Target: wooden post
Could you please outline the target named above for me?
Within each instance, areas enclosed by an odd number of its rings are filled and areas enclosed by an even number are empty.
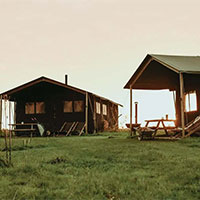
[[[14,117],[13,121],[15,125],[17,121],[16,120],[16,108],[17,104],[18,103],[14,102]]]
[[[10,100],[8,101],[9,105],[9,127],[8,125],[9,131],[9,164],[11,164],[11,158],[12,144],[12,132],[11,128],[12,130],[11,122],[12,110],[11,101]]]
[[[138,102],[135,102],[135,124],[138,124]]]
[[[96,114],[96,97],[94,100],[94,110],[93,114],[94,126],[94,130],[96,134],[97,131],[97,127]]]
[[[179,88],[176,89],[175,105],[176,113],[176,126],[179,127],[181,126],[181,109],[180,94],[180,85],[179,83]]]
[[[188,93],[188,111],[191,111],[190,98],[190,93]]]
[[[5,140],[5,145],[6,159],[7,165],[9,162],[8,158],[9,160],[8,150],[8,130],[6,129],[7,121],[7,100],[8,99],[4,98],[4,104],[5,118],[5,129],[4,133],[5,135],[4,134]]]
[[[85,102],[86,100],[85,107],[85,133],[88,134],[88,92],[86,92],[86,97]]]
[[[0,94],[0,132],[2,129],[2,96]]]
[[[132,88],[130,85],[130,136],[132,136]]]
[[[180,86],[180,96],[181,112],[181,121],[182,133],[182,137],[186,136],[185,135],[185,125],[184,112],[185,108],[184,110],[185,103],[183,102],[185,101],[184,96],[184,85],[183,74],[181,73],[179,74]]]

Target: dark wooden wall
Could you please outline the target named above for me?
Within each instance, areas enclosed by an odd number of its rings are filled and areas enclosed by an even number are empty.
[[[32,118],[36,118],[41,124],[43,124],[46,130],[50,130],[52,132],[59,131],[64,122],[75,122],[73,121],[84,122],[85,120],[85,94],[80,93],[73,90],[68,89],[51,84],[47,83],[39,83],[41,84],[34,85],[15,94],[11,97],[16,101],[16,122],[19,123],[23,122],[27,123],[29,122],[33,122]],[[103,100],[90,93],[89,92],[88,123],[88,132],[93,134],[94,130],[99,131],[104,131],[105,119],[109,124],[109,128],[113,128],[114,126],[118,126],[118,106],[106,100]],[[25,104],[28,102],[45,102],[45,113],[39,114],[25,114]],[[78,112],[64,113],[63,109],[64,105],[64,101],[76,101],[80,100],[84,102],[84,112]],[[95,110],[96,103],[97,99],[101,104],[101,114],[96,114],[96,108]],[[108,113],[106,117],[102,113],[102,104],[107,105]]]
[[[24,91],[19,93],[15,98],[17,103],[16,108],[16,119],[17,123],[24,122],[32,122],[32,119],[35,118],[41,123],[44,125],[46,130],[54,131],[58,131],[60,129],[64,122],[71,122],[75,121],[84,122],[85,118],[85,113],[83,112],[78,112],[64,113],[63,111],[64,101],[70,101],[81,100],[85,102],[85,95],[79,93],[72,90],[66,89],[64,89],[60,87],[55,87],[54,85],[46,84],[41,84],[38,86],[39,85],[35,86],[29,88]],[[28,102],[39,102],[41,101],[45,103],[45,113],[41,114],[25,114],[25,104]]]

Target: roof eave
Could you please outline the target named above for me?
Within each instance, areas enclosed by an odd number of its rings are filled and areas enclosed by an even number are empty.
[[[80,93],[85,94],[85,91],[82,90],[68,85],[66,85],[60,82],[50,79],[46,77],[43,76],[39,78],[31,81],[22,85],[7,91],[0,94],[0,95],[5,96],[3,95],[8,95],[8,96],[13,94],[14,93],[15,93],[23,89],[25,89],[31,86],[41,82],[45,82],[55,84],[55,85],[63,87],[74,90],[75,91]]]
[[[0,96],[5,97],[5,95],[9,96],[21,90],[29,87],[38,83],[43,82],[51,83],[56,85],[62,87],[73,90],[79,93],[84,94],[89,93],[98,97],[105,100],[122,107],[124,106],[120,104],[103,97],[97,95],[92,93],[75,87],[68,85],[65,84],[43,76],[39,78],[31,81],[27,83],[21,85],[17,87],[7,91],[0,94]]]
[[[166,67],[171,70],[177,73],[181,73],[181,71],[166,63],[162,61],[161,61],[153,56],[152,54],[147,54],[147,55],[143,61],[132,76],[124,87],[124,89],[130,89],[130,87],[134,85],[134,84],[135,83],[142,73],[150,63],[151,62],[154,60],[155,61]],[[139,73],[139,75],[136,74]],[[134,80],[134,83],[133,81],[131,80]],[[186,73],[185,71],[184,73]],[[133,83],[130,83],[132,82],[133,82]]]
[[[152,60],[152,59],[151,55],[147,54],[146,57],[145,57],[140,65],[136,70],[132,76],[129,80],[124,87],[124,89],[130,89],[130,87],[134,85],[133,81],[133,79],[135,83],[139,77],[144,70],[145,70],[148,65]]]
[[[98,95],[92,93],[90,93],[96,97],[101,98],[103,100],[108,101],[112,103],[121,107],[123,107],[123,105],[115,102],[113,101]]]

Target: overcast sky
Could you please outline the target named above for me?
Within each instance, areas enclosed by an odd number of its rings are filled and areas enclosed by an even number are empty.
[[[199,27],[200,14],[199,10],[200,6],[200,0],[169,0],[165,1],[157,0],[0,0],[0,93],[26,82],[44,75],[59,81],[64,81],[64,75],[69,74],[69,84],[91,91],[95,93],[109,98],[125,105],[124,114],[128,116],[129,94],[123,87],[139,65],[147,53],[189,55],[200,55],[200,25]],[[140,120],[150,116],[155,117],[153,110],[148,109],[157,107],[159,111],[168,100],[161,95],[157,96],[156,100],[150,100],[154,97],[153,93],[136,92],[136,99],[140,105]],[[162,102],[159,108],[158,107],[158,102]],[[168,109],[172,107],[171,103],[169,107],[165,106]],[[163,113],[168,112],[165,109]]]

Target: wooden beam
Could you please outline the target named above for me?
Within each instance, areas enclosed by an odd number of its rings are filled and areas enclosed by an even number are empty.
[[[182,137],[186,136],[185,135],[185,125],[184,112],[185,108],[184,110],[185,103],[183,102],[185,101],[184,94],[184,83],[183,74],[181,73],[179,73],[180,87],[180,96],[181,112],[181,121],[182,133]]]
[[[0,132],[2,129],[2,96],[0,94]]]
[[[131,88],[133,88],[133,86],[138,79],[142,74],[147,67],[153,59],[151,57],[145,64],[143,68],[139,71],[137,75],[130,85]]]
[[[135,124],[138,124],[138,102],[135,102]]]
[[[188,93],[188,105],[189,103],[188,108],[189,106],[188,111],[192,111],[191,110],[190,97],[190,93]]]
[[[132,136],[132,87],[130,87],[130,136]]]
[[[12,109],[11,101],[10,100],[8,101],[9,105],[9,128],[8,126],[9,130],[9,162],[11,165],[11,159],[12,145],[12,129],[11,131],[12,128],[11,123]]]
[[[94,126],[94,130],[96,134],[97,131],[97,126],[96,113],[96,97],[92,98],[94,99],[94,110],[93,114]]]
[[[96,116],[95,105],[95,101],[93,96],[93,99],[94,107],[92,103],[91,97],[89,94],[88,97],[89,103],[93,118],[94,127],[94,131],[96,131]]]
[[[179,127],[181,126],[181,109],[180,94],[180,85],[179,83],[179,88],[176,89],[175,103],[176,115],[176,126]]]
[[[14,102],[14,123],[17,123],[16,118],[17,114],[16,116],[16,108],[17,104],[18,103]]]
[[[86,97],[85,102],[86,100],[85,105],[85,133],[88,134],[88,92],[86,92]]]

